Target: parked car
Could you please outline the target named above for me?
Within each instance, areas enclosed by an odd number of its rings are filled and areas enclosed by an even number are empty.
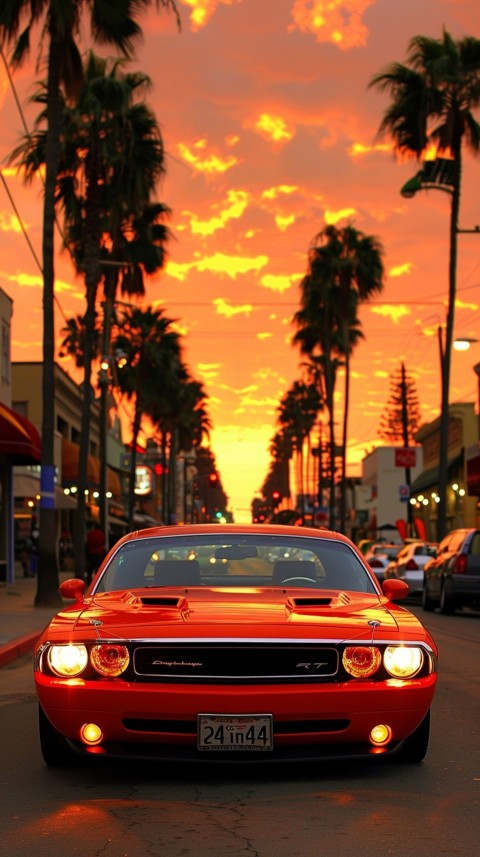
[[[83,580],[67,580],[60,587],[63,598],[72,600],[46,628],[36,645],[34,674],[39,703],[40,744],[47,765],[69,765],[76,755],[170,760],[251,761],[397,757],[402,761],[419,762],[428,750],[429,713],[437,678],[437,648],[419,619],[394,602],[408,594],[405,582],[386,580],[381,588],[359,551],[346,536],[323,530],[275,525],[208,525],[156,527],[124,536],[111,550],[87,590]]]
[[[396,559],[392,560],[386,567],[384,575],[384,579],[395,578],[403,580],[409,585],[409,595],[418,595],[422,593],[423,585],[423,571],[426,564],[435,554],[437,546],[435,543],[430,543],[419,541],[406,543],[398,553]]]
[[[451,613],[464,606],[468,606],[480,609],[480,530],[472,528],[454,529],[440,542],[435,556],[425,565],[422,596],[423,610],[430,611],[438,606],[441,613]]]
[[[387,543],[378,543],[373,545],[365,556],[365,559],[381,584],[383,580],[386,568],[392,560],[396,558],[403,545],[396,543],[389,544]]]
[[[361,539],[357,544],[359,551],[365,556],[369,552],[371,548],[375,543],[375,539]]]

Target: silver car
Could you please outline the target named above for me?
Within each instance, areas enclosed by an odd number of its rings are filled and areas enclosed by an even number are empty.
[[[403,580],[409,585],[410,595],[420,595],[423,587],[424,568],[427,562],[435,555],[437,546],[436,544],[420,541],[407,544],[400,550],[396,558],[390,562],[385,571],[384,578],[397,578]]]

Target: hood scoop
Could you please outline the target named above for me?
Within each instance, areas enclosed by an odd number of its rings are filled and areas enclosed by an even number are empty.
[[[293,605],[295,609],[322,607],[328,607],[332,605],[332,603],[337,604],[347,605],[351,602],[349,597],[345,592],[341,592],[332,597],[326,596],[312,596],[296,597],[292,599]]]
[[[184,596],[151,595],[147,596],[142,596],[140,600],[143,606],[168,607],[182,609],[186,608],[186,600]]]
[[[292,599],[295,608],[316,607],[328,606],[332,603],[332,598],[328,597],[300,597]]]

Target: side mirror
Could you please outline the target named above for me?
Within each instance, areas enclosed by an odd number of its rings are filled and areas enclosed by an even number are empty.
[[[84,579],[74,578],[65,581],[60,585],[59,590],[63,598],[72,600],[83,600],[85,589],[85,583]]]
[[[382,588],[383,593],[390,601],[401,600],[408,596],[409,592],[409,586],[405,581],[395,578],[388,578],[383,581]]]

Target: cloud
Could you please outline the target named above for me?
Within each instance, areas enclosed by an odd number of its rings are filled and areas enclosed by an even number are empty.
[[[380,143],[372,145],[369,145],[361,143],[352,143],[347,151],[350,157],[354,159],[360,157],[371,154],[382,153],[391,153],[393,150],[393,144],[389,143]]]
[[[223,5],[230,6],[243,0],[180,0],[181,3],[191,9],[190,18],[191,30],[196,31],[206,26],[209,20],[216,10],[218,5]]]
[[[233,279],[236,279],[237,275],[259,270],[268,263],[268,256],[262,255],[253,258],[237,256],[230,256],[226,254],[218,252],[195,263],[195,266],[198,271],[213,271],[219,273],[225,273]]]
[[[186,211],[182,212],[182,215],[190,219],[190,230],[193,235],[199,235],[203,236],[212,235],[220,229],[224,229],[229,220],[241,218],[247,207],[249,200],[249,195],[246,191],[236,190],[230,190],[227,194],[227,207],[222,211],[208,220],[201,220],[193,213]],[[214,207],[219,207],[218,204]]]
[[[392,267],[388,272],[389,277],[400,277],[406,274],[410,274],[413,268],[413,264],[409,262]]]
[[[285,216],[279,215],[275,215],[275,220],[276,224],[280,231],[285,231],[291,226],[295,223],[296,219],[295,215],[286,215]]]
[[[267,274],[262,277],[260,281],[261,285],[266,288],[281,294],[289,289],[293,284],[301,279],[303,275],[299,274],[285,275],[279,275]]]
[[[239,159],[233,155],[229,155],[224,157],[214,152],[201,156],[207,145],[207,141],[203,138],[190,145],[180,142],[176,144],[176,149],[182,159],[198,172],[209,175],[214,174],[223,174],[230,170],[239,163]]]
[[[235,307],[228,303],[222,298],[216,298],[213,302],[219,315],[222,315],[228,318],[241,314],[249,316],[254,307],[250,304],[240,305]]]
[[[262,197],[266,199],[275,199],[283,195],[290,195],[298,191],[299,187],[296,185],[279,185],[267,189],[262,192]]]
[[[324,213],[324,217],[325,221],[328,225],[333,225],[337,224],[341,220],[347,218],[352,218],[356,213],[356,208],[346,208],[338,211],[330,211],[326,210]]]
[[[233,279],[236,279],[237,275],[250,273],[252,271],[258,271],[267,264],[269,260],[267,256],[261,255],[254,257],[231,256],[223,253],[215,253],[214,255],[203,257],[191,262],[179,263],[169,260],[165,268],[165,273],[169,276],[182,282],[186,280],[188,275],[192,270],[196,270],[200,272],[209,271],[221,274],[226,274]]]
[[[26,273],[10,274],[4,273],[1,275],[10,282],[15,283],[20,287],[37,288],[43,288],[43,279],[41,275],[31,275]]]
[[[287,123],[281,116],[263,113],[255,123],[255,129],[264,137],[278,143],[290,142],[295,135],[295,128],[289,127]]]
[[[394,323],[397,323],[405,316],[411,315],[411,310],[405,305],[396,305],[382,304],[384,305],[368,307],[372,313],[378,315],[391,318]]]
[[[292,30],[297,29],[304,33],[314,33],[318,42],[330,42],[344,50],[366,46],[369,33],[368,29],[362,22],[362,16],[369,7],[374,4],[376,0],[295,0],[292,9],[293,24],[288,28]]]
[[[199,362],[196,367],[197,371],[204,381],[206,383],[214,382],[219,376],[221,371],[222,366],[220,363],[214,364],[207,364]],[[209,395],[209,401],[213,401],[211,395]],[[219,402],[218,397],[215,401]]]
[[[19,221],[15,214],[8,214],[4,212],[0,212],[0,231],[5,232],[13,232],[17,233],[21,232],[21,226]]]

